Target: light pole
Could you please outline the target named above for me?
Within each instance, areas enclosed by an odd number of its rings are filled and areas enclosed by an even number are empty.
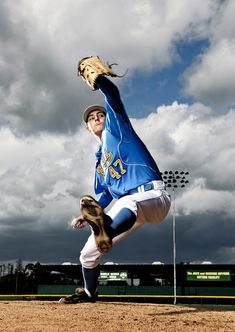
[[[172,211],[173,221],[172,225],[173,237],[173,259],[174,279],[174,304],[176,304],[177,289],[176,276],[176,231],[175,218],[176,220],[175,211],[175,193],[176,189],[182,188],[186,187],[184,186],[190,182],[187,179],[188,174],[189,176],[189,171],[175,171],[169,170],[171,171],[166,171],[162,174],[163,180],[167,188],[171,188],[172,192]]]

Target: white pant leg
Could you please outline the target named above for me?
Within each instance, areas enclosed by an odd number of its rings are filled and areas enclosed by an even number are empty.
[[[137,218],[135,223],[131,229],[113,238],[113,246],[132,232],[146,223],[160,223],[166,216],[170,208],[170,197],[165,190],[151,190],[149,191],[125,196],[116,201],[112,208],[111,208],[107,214],[112,218],[123,208],[128,208],[136,214]],[[86,268],[93,268],[99,265],[100,259],[103,255],[97,249],[93,232],[92,232],[85,245],[81,252],[80,259],[81,264]]]
[[[151,190],[146,192],[133,194],[134,195],[125,196],[120,199],[116,203],[107,214],[112,218],[124,207],[128,208],[138,215],[136,221],[132,228],[125,232],[119,235],[113,239],[113,244],[118,242],[127,236],[132,232],[143,225],[147,223],[159,223],[164,220],[167,215],[169,211],[171,202],[169,194],[164,190]]]
[[[94,234],[92,230],[91,231],[91,235],[89,236],[87,241],[82,250],[81,249],[80,260],[81,264],[86,268],[94,268],[99,265],[102,254],[98,251],[95,240]]]

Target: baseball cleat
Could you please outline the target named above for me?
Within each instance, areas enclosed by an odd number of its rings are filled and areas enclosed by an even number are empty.
[[[66,298],[61,298],[58,302],[62,304],[74,304],[86,302],[90,302],[92,303],[96,302],[97,296],[98,298],[98,294],[97,292],[91,297],[89,297],[83,288],[78,288],[75,290],[75,294],[70,295],[65,297]]]
[[[93,230],[97,247],[98,250],[103,254],[109,251],[112,247],[112,241],[108,227],[107,220],[108,216],[104,214],[103,208],[100,205],[94,198],[88,195],[82,197],[80,201],[80,205],[81,213]]]

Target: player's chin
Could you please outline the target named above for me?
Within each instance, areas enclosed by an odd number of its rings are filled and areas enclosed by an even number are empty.
[[[95,135],[101,135],[103,128],[103,127],[99,128],[95,128],[97,129],[93,131]]]
[[[95,127],[96,130],[102,130],[104,125],[104,123],[98,123]]]

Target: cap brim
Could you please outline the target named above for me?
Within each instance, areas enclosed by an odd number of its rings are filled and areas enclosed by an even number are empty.
[[[85,123],[87,123],[88,117],[91,112],[95,110],[98,110],[103,112],[106,113],[106,111],[104,107],[97,105],[92,105],[87,108],[85,110],[83,114],[83,119]]]

